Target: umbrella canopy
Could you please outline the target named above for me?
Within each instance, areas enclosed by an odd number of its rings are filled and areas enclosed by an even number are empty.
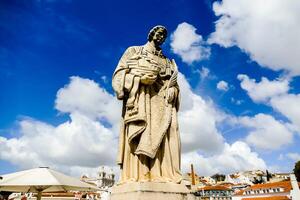
[[[74,190],[79,191],[94,191],[98,190],[98,188],[86,183],[81,181],[78,179],[71,177],[45,167],[41,168],[37,168],[18,172],[4,175],[1,175],[2,179],[0,179],[0,191],[24,192],[37,192],[39,197],[42,192],[54,192]]]

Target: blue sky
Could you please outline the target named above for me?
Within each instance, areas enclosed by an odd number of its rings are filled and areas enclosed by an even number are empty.
[[[227,173],[255,168],[266,168],[276,171],[288,172],[292,170],[295,161],[300,159],[300,109],[300,66],[297,60],[300,50],[300,42],[298,37],[300,16],[295,8],[300,8],[299,2],[290,0],[283,6],[279,0],[264,2],[245,0],[235,4],[232,0],[215,1],[187,1],[183,0],[169,1],[109,1],[49,0],[3,0],[0,5],[0,174],[42,165],[49,165],[71,174],[92,173],[100,164],[115,168],[114,158],[105,159],[107,148],[101,141],[116,141],[119,103],[115,100],[110,83],[112,74],[120,57],[128,46],[145,44],[149,29],[160,23],[168,28],[169,36],[163,47],[164,52],[168,57],[175,58],[182,76],[181,81],[184,89],[182,98],[191,98],[192,107],[183,107],[180,114],[183,145],[194,147],[183,152],[183,169],[187,171],[190,161],[196,164],[198,173],[208,175],[216,172]],[[72,151],[74,142],[81,137],[86,139],[76,149],[83,154]],[[190,120],[184,116],[198,116],[190,118],[196,123],[184,122]],[[224,164],[225,161],[233,161],[231,166]],[[196,138],[191,144],[187,138]],[[89,144],[95,145],[93,149],[87,148]],[[205,142],[211,144],[211,148],[206,147]],[[211,125],[205,123],[209,118]],[[112,149],[111,158],[115,155]],[[114,110],[106,110],[105,106]],[[29,138],[35,138],[33,142]]]

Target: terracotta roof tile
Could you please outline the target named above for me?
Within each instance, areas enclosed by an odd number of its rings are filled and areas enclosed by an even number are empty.
[[[241,190],[237,192],[233,195],[239,196],[242,195],[243,195],[244,191],[245,190]]]
[[[288,192],[292,189],[291,182],[289,181],[282,181],[280,182],[267,183],[261,184],[257,184],[253,185],[246,189],[247,191],[252,190],[261,189],[276,188],[280,187],[278,188],[283,188],[284,190],[284,192]]]
[[[291,200],[286,196],[273,196],[271,197],[260,197],[246,198],[242,198],[242,200]]]
[[[55,197],[73,197],[76,195],[72,192],[52,192],[48,193],[42,193],[42,196],[45,197],[52,197],[50,196]]]

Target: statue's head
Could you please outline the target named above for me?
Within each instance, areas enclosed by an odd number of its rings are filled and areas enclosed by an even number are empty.
[[[164,42],[167,37],[167,30],[164,26],[158,25],[154,27],[149,31],[148,37],[148,41],[150,42],[153,41],[156,45],[160,45],[164,43]]]

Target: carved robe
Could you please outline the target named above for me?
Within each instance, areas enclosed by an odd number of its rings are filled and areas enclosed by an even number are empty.
[[[171,88],[168,87],[169,80],[175,69],[174,63],[161,54],[161,52],[156,52],[149,42],[145,46],[139,46],[129,47],[123,55],[118,64],[113,76],[112,84],[118,99],[123,100],[123,107],[122,118],[119,141],[119,149],[117,161],[121,168],[121,182],[138,181],[147,181],[170,182],[179,183],[182,178],[180,170],[180,158],[181,150],[177,119],[177,114],[179,103],[178,97],[179,93],[179,89],[177,84]],[[157,77],[154,83],[150,85],[141,84],[141,75],[144,73],[152,73]],[[173,89],[175,95],[172,101],[168,103],[166,99],[167,90]]]

